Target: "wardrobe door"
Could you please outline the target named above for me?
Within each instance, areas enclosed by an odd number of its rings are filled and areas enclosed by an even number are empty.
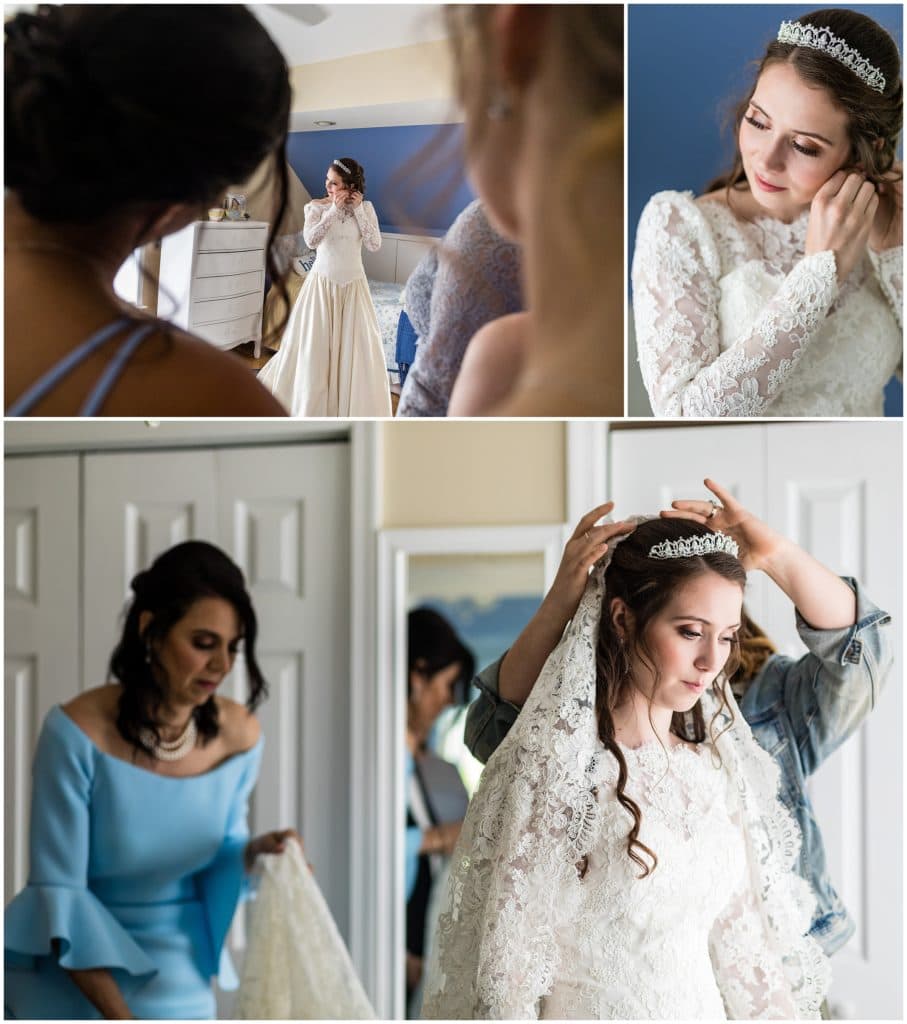
[[[874,709],[856,734],[822,765],[808,785],[825,841],[830,877],[857,925],[856,935],[833,957],[833,984],[829,1000],[833,1016],[852,1018],[892,1018],[900,1016],[903,973],[902,901],[903,745],[903,616],[902,612],[903,518],[901,499],[902,436],[900,423],[859,422],[847,424],[795,424],[786,437],[769,428],[767,454],[769,521],[840,574],[856,576],[873,602],[891,614],[887,637],[896,648],[896,661]],[[783,649],[800,650],[788,604],[783,615],[765,626]]]
[[[133,576],[148,566],[158,554],[175,544],[188,539],[202,539],[218,544],[215,462],[212,453],[202,451],[99,453],[84,458],[84,572],[86,597],[83,672],[84,688],[90,688],[106,681],[108,661],[120,631]]]
[[[28,826],[31,783],[31,761],[42,720],[51,707],[74,696],[80,687],[79,656],[80,605],[78,545],[79,515],[78,458],[74,456],[55,457],[7,457],[5,465],[5,625],[4,754],[6,822],[4,836],[4,899],[6,903],[25,883],[28,871]]]
[[[220,450],[216,455],[219,490],[219,518],[222,543],[246,574],[259,622],[258,661],[270,687],[270,697],[259,709],[266,745],[260,779],[253,798],[250,824],[254,833],[280,827],[294,827],[304,836],[306,853],[342,934],[348,941],[349,903],[350,728],[349,625],[349,449],[345,443]],[[234,699],[242,700],[245,682],[241,664],[232,681]]]

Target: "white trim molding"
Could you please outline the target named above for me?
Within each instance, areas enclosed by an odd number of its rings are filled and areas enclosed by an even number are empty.
[[[380,903],[380,930],[374,933],[376,968],[383,973],[377,990],[382,998],[374,1003],[377,1015],[391,1019],[405,1018],[404,967],[405,940],[404,855],[405,787],[403,755],[405,735],[406,698],[403,684],[407,671],[406,617],[410,558],[419,555],[461,555],[542,554],[544,561],[544,587],[550,587],[562,555],[563,524],[554,525],[393,529],[378,534],[378,570],[375,597],[377,616],[377,671],[374,675],[376,699],[370,724],[372,748],[379,753],[372,761],[370,777],[361,779],[363,790],[358,796],[371,803],[374,816],[370,841],[375,844],[372,863],[375,904]]]

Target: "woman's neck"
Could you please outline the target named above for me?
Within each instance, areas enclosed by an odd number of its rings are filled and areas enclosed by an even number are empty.
[[[87,225],[71,223],[64,224],[43,222],[27,213],[16,196],[10,193],[5,197],[4,208],[5,230],[5,246],[7,257],[11,256],[50,260],[57,259],[67,264],[70,274],[82,273],[97,280],[102,289],[111,290],[116,273],[135,248],[138,239],[136,224],[126,216],[115,222],[97,222]]]
[[[652,704],[641,692],[634,687],[629,698],[615,710],[612,716],[616,740],[626,747],[635,748],[656,740],[666,746],[674,745],[670,731],[673,714],[672,710]]]
[[[194,706],[178,706],[162,705],[157,715],[156,723],[162,742],[172,742],[176,740],[182,735],[186,728],[194,710]]]

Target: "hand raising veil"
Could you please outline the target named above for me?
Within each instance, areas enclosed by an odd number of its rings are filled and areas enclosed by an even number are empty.
[[[694,522],[639,518],[632,534],[610,541],[608,553],[593,569],[576,613],[506,738],[488,763],[463,825],[438,926],[422,1012],[428,1018],[817,1018],[829,978],[828,961],[808,934],[813,900],[808,885],[794,872],[801,839],[793,819],[777,799],[779,769],[754,740],[725,683],[739,625],[745,574],[732,539]],[[652,726],[656,739],[635,746],[622,741],[626,709],[635,705]]]

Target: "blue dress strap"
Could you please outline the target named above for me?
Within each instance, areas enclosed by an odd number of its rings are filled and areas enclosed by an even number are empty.
[[[47,371],[16,400],[8,407],[6,415],[11,417],[25,415],[40,401],[55,388],[60,381],[84,360],[115,336],[124,327],[132,323],[131,318],[123,316],[98,330]],[[78,414],[84,416],[94,415],[122,372],[126,363],[140,343],[154,328],[154,324],[142,323],[126,339],[122,346],[104,372]]]
[[[95,416],[125,368],[128,361],[139,346],[156,327],[155,323],[142,323],[127,338],[110,361],[80,410],[79,416]]]

